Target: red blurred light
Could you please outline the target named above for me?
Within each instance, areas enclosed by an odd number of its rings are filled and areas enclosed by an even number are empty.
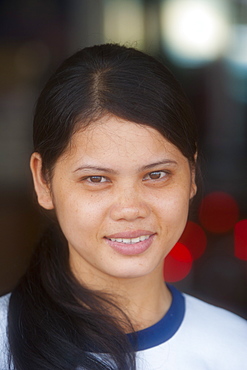
[[[234,253],[237,258],[247,261],[247,219],[243,220],[242,220],[237,223],[236,223],[234,231]]]
[[[186,277],[189,273],[191,269],[193,260],[190,252],[186,246],[179,242],[178,242],[167,256],[165,259],[164,264],[164,271],[163,269],[164,280],[167,282],[174,282],[179,281]]]
[[[194,260],[199,258],[204,252],[206,248],[207,242],[206,234],[205,233],[203,229],[197,224],[193,222],[189,221],[188,221],[184,231],[181,237],[180,238],[179,242],[186,246],[189,250]]]
[[[222,192],[214,192],[207,195],[203,200],[199,210],[199,218],[202,225],[205,229],[211,232],[216,233],[221,233],[226,232],[232,229],[237,221],[239,216],[239,209],[237,204],[234,198],[230,195],[226,193]]]

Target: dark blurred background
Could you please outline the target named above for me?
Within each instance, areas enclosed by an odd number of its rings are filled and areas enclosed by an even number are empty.
[[[237,313],[247,318],[247,125],[247,0],[0,0],[0,241],[0,295],[10,291],[24,272],[35,244],[45,224],[36,204],[29,169],[29,158],[32,151],[32,117],[36,99],[45,81],[65,57],[83,47],[105,42],[118,42],[139,48],[164,61],[174,73],[184,88],[194,108],[199,129],[201,154],[200,164],[203,176],[203,186],[192,207],[190,229],[181,242],[188,254],[179,252],[170,257],[170,273],[166,278],[184,291]],[[192,244],[199,249],[194,254]]]

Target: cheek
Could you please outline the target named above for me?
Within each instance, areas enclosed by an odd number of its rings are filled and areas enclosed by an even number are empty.
[[[189,197],[187,192],[184,194],[177,195],[177,197],[175,197],[172,205],[174,218],[178,220],[187,220],[189,209],[190,197]]]
[[[67,194],[67,197],[62,198],[57,196],[54,201],[55,205],[55,209],[58,221],[65,235],[66,236],[74,238],[79,237],[84,234],[86,238],[89,234],[93,235],[92,230],[95,235],[95,230],[100,228],[105,217],[105,213],[106,205],[93,197],[89,195],[84,197],[80,194],[75,194]],[[87,232],[90,231],[90,234]]]
[[[166,229],[166,233],[171,234],[176,234],[179,238],[184,228],[187,221],[189,208],[189,198],[188,194],[184,192],[184,193],[179,192],[175,194],[168,194],[160,199],[159,197],[159,202],[156,203],[156,207],[158,207],[158,212],[160,219],[161,227]]]
[[[154,197],[154,198],[150,200],[150,204],[155,204],[155,207],[159,209],[165,214],[167,213],[175,217],[179,216],[183,214],[187,214],[188,212],[190,200],[190,191],[187,187],[180,189],[182,188],[171,187],[171,188],[161,192]]]

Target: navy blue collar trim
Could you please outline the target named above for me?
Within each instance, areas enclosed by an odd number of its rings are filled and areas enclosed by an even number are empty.
[[[185,311],[185,301],[183,296],[177,289],[170,285],[167,285],[172,295],[172,301],[171,305],[169,309],[163,318],[157,323],[152,326],[142,330],[136,332],[132,334],[127,334],[129,340],[135,351],[139,351],[148,349],[159,345],[169,340],[177,331],[181,325],[184,317]]]

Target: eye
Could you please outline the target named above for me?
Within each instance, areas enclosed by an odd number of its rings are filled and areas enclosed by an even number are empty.
[[[163,171],[154,171],[152,172],[151,172],[144,176],[143,180],[145,181],[148,180],[159,180],[166,177],[168,174],[167,172]]]
[[[85,180],[89,182],[90,183],[103,183],[109,181],[106,177],[102,176],[89,176],[83,179],[84,180]]]

